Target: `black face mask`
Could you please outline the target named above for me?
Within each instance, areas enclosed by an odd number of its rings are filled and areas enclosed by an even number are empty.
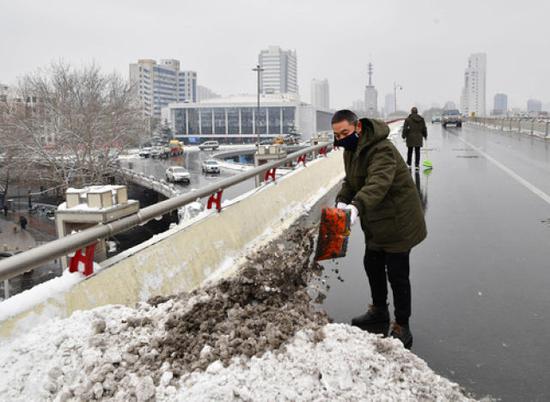
[[[334,142],[334,146],[338,147],[342,147],[346,150],[354,152],[356,150],[359,138],[357,133],[353,131],[353,133],[339,140],[335,139]]]

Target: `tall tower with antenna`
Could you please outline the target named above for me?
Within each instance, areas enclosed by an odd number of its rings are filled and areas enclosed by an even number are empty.
[[[375,87],[372,83],[373,70],[373,66],[372,62],[369,62],[367,72],[368,70],[368,84],[365,89],[365,106],[367,117],[378,117],[378,110],[377,103],[378,95],[377,91]]]

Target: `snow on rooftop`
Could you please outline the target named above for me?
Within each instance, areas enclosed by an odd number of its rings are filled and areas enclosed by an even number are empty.
[[[222,106],[235,104],[236,105],[257,105],[257,95],[249,94],[242,94],[240,95],[235,95],[217,98],[213,98],[197,102],[187,102],[183,103],[179,102],[169,104],[170,108],[180,107],[189,108],[193,107],[216,106]],[[261,105],[266,105],[275,104],[279,105],[283,103],[294,104],[301,104],[299,97],[287,94],[267,94],[260,97]]]

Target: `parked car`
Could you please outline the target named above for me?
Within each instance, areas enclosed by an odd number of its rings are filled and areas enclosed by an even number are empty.
[[[435,123],[440,123],[441,121],[441,116],[437,115],[433,115],[431,119],[432,124]]]
[[[145,158],[149,158],[151,155],[151,147],[145,147],[141,149],[139,153],[139,156]]]
[[[217,160],[210,159],[205,161],[202,164],[202,172],[205,173],[220,173],[220,165]]]
[[[165,159],[169,157],[170,153],[170,147],[157,146],[152,148],[151,153],[151,157],[154,158]]]
[[[209,149],[213,150],[217,150],[219,147],[219,142],[217,141],[207,141],[199,145],[199,149],[202,150]]]
[[[166,173],[166,180],[169,182],[181,182],[190,183],[190,173],[184,168],[180,166],[172,166],[167,169],[165,173]]]
[[[462,127],[462,117],[459,111],[455,109],[450,109],[452,110],[447,110],[443,112],[441,120],[441,125],[442,123],[443,128],[445,128],[450,124],[454,125],[457,127]]]

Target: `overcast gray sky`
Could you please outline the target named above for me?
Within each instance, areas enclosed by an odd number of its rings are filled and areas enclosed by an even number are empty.
[[[129,63],[140,58],[179,58],[184,68],[198,71],[199,83],[221,94],[255,93],[255,76],[251,69],[256,63],[259,50],[272,44],[297,50],[300,93],[307,102],[311,78],[329,78],[332,108],[348,107],[354,99],[362,98],[367,77],[366,66],[370,59],[374,64],[374,83],[379,90],[379,106],[395,80],[405,88],[399,95],[400,109],[416,103],[426,106],[451,100],[458,102],[468,55],[474,52],[486,52],[488,60],[487,97],[490,110],[494,93],[503,92],[509,94],[511,105],[525,107],[526,99],[532,97],[550,103],[550,2],[542,0],[453,0],[397,0],[393,1],[347,0],[182,0],[176,1],[108,0],[0,0],[0,82],[14,84],[17,77],[59,59],[78,64],[95,61],[106,71],[116,70],[127,77]]]

